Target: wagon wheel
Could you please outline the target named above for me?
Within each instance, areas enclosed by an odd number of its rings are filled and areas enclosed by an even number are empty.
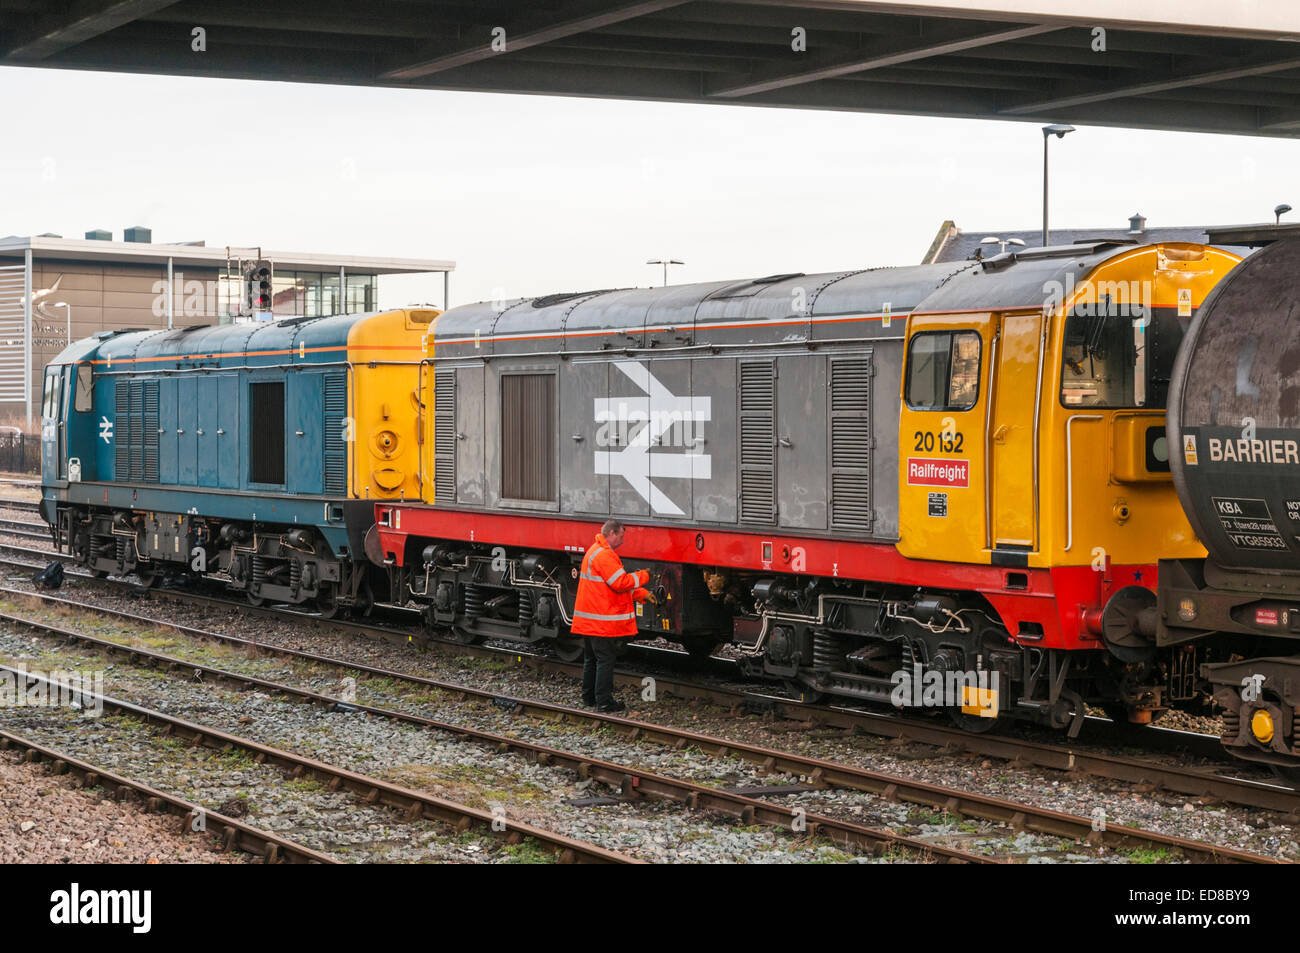
[[[1300,767],[1288,765],[1269,764],[1275,777],[1294,788],[1300,788]]]

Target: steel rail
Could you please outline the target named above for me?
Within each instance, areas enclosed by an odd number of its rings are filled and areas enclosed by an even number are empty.
[[[404,811],[409,820],[427,819],[448,824],[462,832],[478,825],[512,845],[527,837],[558,856],[561,862],[641,863],[636,858],[508,818],[502,831],[500,818],[492,813],[352,771],[109,696],[1,663],[0,671],[11,673],[24,688],[32,681],[62,689],[86,703],[157,726],[165,733],[182,739],[194,746],[201,745],[224,751],[241,749],[251,754],[258,763],[268,763],[289,771],[292,777],[310,776],[323,781],[330,791],[344,790],[361,797],[366,806],[380,804]],[[175,664],[195,669],[200,667],[177,659]]]
[[[1291,819],[1300,818],[1300,791],[1250,779],[1219,776],[1206,771],[1106,753],[1085,747],[1057,745],[990,734],[974,734],[957,728],[907,717],[840,706],[807,704],[754,691],[741,691],[655,675],[660,694],[770,712],[777,717],[971,753],[1028,766],[1087,775],[1160,789],[1175,793],[1279,812]],[[186,602],[200,602],[232,609],[242,613],[298,620],[402,644],[418,640],[425,649],[451,655],[506,659],[534,670],[577,676],[582,666],[533,654],[521,648],[500,648],[435,639],[410,630],[315,616],[206,595],[140,587],[119,579],[101,579],[77,573],[89,581]],[[1152,727],[1140,729],[1141,739],[1126,739],[1124,743],[1171,748],[1201,747],[1202,756],[1219,758],[1224,766],[1244,767],[1224,755],[1217,737]],[[36,558],[55,558],[71,563],[68,555],[28,549],[0,543],[0,549]],[[640,691],[645,673],[617,671],[615,684]],[[23,568],[38,568],[21,563],[12,563]]]
[[[694,746],[720,757],[733,756],[761,765],[766,773],[780,773],[806,780],[814,788],[841,788],[866,792],[889,800],[921,804],[955,815],[1005,823],[1016,829],[1126,848],[1139,844],[1176,849],[1203,858],[1259,863],[1260,855],[1124,826],[1107,825],[1099,829],[1093,819],[830,761],[662,725],[508,695],[403,672],[149,618],[120,610],[94,610],[132,623],[171,630],[196,639],[262,651],[269,655],[336,667],[367,676],[400,681],[546,719],[610,727],[634,741],[648,741],[680,748]],[[106,639],[56,627],[41,621],[0,612],[0,618],[122,653],[150,657],[166,665],[191,665],[187,661]],[[457,726],[448,726],[423,717],[348,702],[349,707],[442,730],[474,734]],[[520,745],[516,740],[478,731],[476,739],[498,746],[504,744],[537,752],[535,759],[555,757],[557,751],[534,744]],[[318,702],[337,702],[333,697],[240,675],[234,677],[270,690],[288,692]],[[36,593],[43,602],[84,609],[72,600]],[[0,587],[0,595],[29,596],[34,594]],[[215,678],[230,674],[211,668]]]
[[[41,744],[7,730],[0,729],[0,749],[16,748],[24,751],[24,761],[40,764],[55,775],[70,773],[78,777],[83,788],[103,787],[120,802],[137,796],[142,808],[149,811],[164,811],[182,818],[181,833],[195,832],[194,822],[202,818],[203,830],[211,834],[220,833],[223,851],[235,849],[263,858],[267,863],[305,863],[338,864],[337,860],[285,838],[208,809]]]
[[[992,858],[911,838],[885,829],[872,828],[771,803],[762,800],[517,738],[446,722],[403,711],[372,706],[156,652],[7,613],[0,613],[0,619],[127,657],[130,662],[142,659],[171,671],[181,670],[191,679],[209,678],[294,698],[335,710],[355,711],[456,736],[502,753],[518,754],[535,763],[574,770],[581,779],[594,779],[619,790],[622,797],[655,796],[685,805],[688,809],[727,814],[745,824],[759,824],[802,833],[820,834],[837,843],[852,845],[878,854],[887,849],[901,847],[948,862],[995,863]]]

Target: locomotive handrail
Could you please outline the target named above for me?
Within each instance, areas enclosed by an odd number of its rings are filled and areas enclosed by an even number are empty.
[[[988,385],[986,389],[986,409],[984,470],[986,549],[991,551],[993,547],[992,502],[992,478],[991,469],[992,447],[992,415],[995,398],[994,383],[994,375],[996,370],[998,345],[1001,337],[1000,321],[994,332],[990,347],[988,371]]]
[[[1066,423],[1066,492],[1067,514],[1067,537],[1064,551],[1068,552],[1072,548],[1073,534],[1073,498],[1072,494],[1073,482],[1072,459],[1072,425],[1079,420],[1090,422],[1105,420],[1104,415],[1098,414],[1077,414],[1069,417]]]

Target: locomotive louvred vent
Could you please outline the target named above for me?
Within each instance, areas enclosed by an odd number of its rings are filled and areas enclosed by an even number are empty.
[[[129,415],[130,399],[130,383],[120,379],[115,384],[115,416],[114,453],[115,481],[126,482],[130,479],[129,454],[130,419]]]
[[[346,376],[342,373],[326,374],[323,381],[324,400],[323,435],[324,461],[324,490],[327,494],[344,495],[347,489],[347,441],[345,431],[347,412]]]
[[[868,357],[832,361],[830,371],[830,396],[831,522],[833,528],[871,530],[873,519],[871,496],[871,454],[873,447],[871,408],[872,360]]]
[[[739,366],[739,479],[740,513],[742,521],[768,523],[775,521],[774,440],[774,370],[772,361],[742,362]]]
[[[434,483],[435,503],[454,503],[456,486],[455,469],[456,433],[455,426],[455,372],[439,372],[435,374],[434,413]]]
[[[142,433],[141,438],[143,465],[143,481],[156,484],[159,482],[159,381],[144,381],[143,388],[142,413]]]

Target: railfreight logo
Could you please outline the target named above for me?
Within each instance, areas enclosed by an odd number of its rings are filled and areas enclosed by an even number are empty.
[[[707,397],[680,397],[675,395],[642,364],[635,361],[621,361],[613,365],[639,389],[644,396],[594,399],[594,419],[600,425],[595,443],[600,447],[621,446],[620,450],[597,450],[594,454],[594,473],[623,477],[650,506],[655,515],[681,516],[685,513],[654,481],[658,479],[706,480],[711,478],[711,457],[699,451],[703,447],[702,424],[711,420],[711,399]]]
[[[925,458],[907,458],[907,481],[908,485],[951,487],[963,488],[969,486],[969,460],[960,460]]]

